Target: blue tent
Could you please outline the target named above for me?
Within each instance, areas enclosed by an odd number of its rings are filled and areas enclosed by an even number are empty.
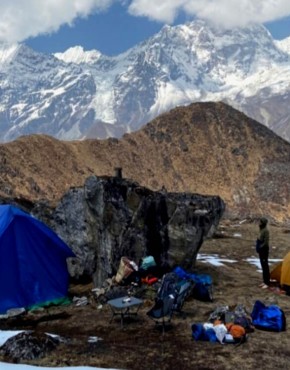
[[[30,215],[15,207],[10,205],[0,205],[0,313],[6,313],[7,309],[23,307],[26,308],[33,305],[42,304],[66,297],[68,289],[69,277],[66,261],[67,257],[73,257],[74,255],[70,248],[49,228],[44,224]]]

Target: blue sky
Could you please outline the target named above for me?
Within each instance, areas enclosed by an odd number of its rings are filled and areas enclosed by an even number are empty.
[[[265,25],[271,33],[274,39],[283,39],[290,36],[290,17],[286,17],[282,19],[281,20],[269,23],[266,23]]]
[[[256,22],[265,24],[275,39],[280,39],[290,36],[290,0],[229,0],[108,0],[0,0],[0,42],[24,42],[37,51],[48,53],[61,52],[73,46],[80,45],[86,50],[96,49],[107,55],[117,55],[159,31],[165,23],[172,25],[182,23],[198,17],[228,28],[239,26],[245,26],[252,22]]]
[[[149,18],[140,16],[138,17],[128,14],[125,7],[119,3],[113,5],[106,11],[83,18],[76,19],[73,26],[65,25],[61,26],[58,32],[25,40],[26,44],[35,50],[48,53],[61,52],[72,46],[78,45],[82,46],[86,50],[96,49],[107,55],[116,55],[127,50],[131,47],[155,34],[164,26],[165,22],[154,20],[150,20]],[[179,14],[173,24],[183,23],[187,20],[192,19],[183,14]]]
[[[80,45],[86,50],[96,49],[107,55],[116,55],[126,50],[156,33],[163,27],[164,22],[149,19],[146,17],[137,17],[129,15],[124,7],[118,4],[111,7],[108,11],[97,14],[91,15],[85,18],[79,18],[75,20],[73,26],[64,25],[60,27],[59,31],[51,34],[28,39],[24,42],[35,50],[47,53],[62,52],[72,46]],[[290,36],[290,16],[281,20],[265,24],[275,39],[281,39]],[[174,24],[182,23],[193,18],[180,15],[175,19]]]
[[[96,49],[107,55],[116,55],[124,51],[149,37],[160,30],[164,23],[155,21],[151,21],[147,18],[130,16],[121,5],[118,4],[113,6],[107,11],[99,14],[91,15],[84,19],[79,18],[74,22],[74,26],[63,25],[58,32],[26,40],[25,43],[37,51],[52,53],[53,52],[61,52],[72,46],[78,45],[82,46],[86,50]]]

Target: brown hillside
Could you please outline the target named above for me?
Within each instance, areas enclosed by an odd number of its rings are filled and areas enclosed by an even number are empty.
[[[170,191],[186,191],[204,194],[219,195],[224,199],[231,214],[243,217],[264,214],[281,221],[290,220],[290,145],[265,127],[224,103],[196,103],[186,107],[180,107],[158,117],[137,132],[125,135],[122,139],[90,140],[69,142],[59,141],[48,136],[34,135],[20,138],[13,142],[0,145],[0,161],[1,165],[0,190],[2,195],[21,197],[33,200],[46,199],[56,202],[69,187],[83,185],[84,179],[91,175],[114,175],[114,167],[122,167],[124,176],[152,189],[157,190],[164,186]]]

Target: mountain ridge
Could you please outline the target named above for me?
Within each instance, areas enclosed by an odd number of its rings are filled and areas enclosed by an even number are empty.
[[[265,125],[287,140],[290,138],[288,97],[289,93],[290,77],[288,40],[281,42],[275,41],[263,26],[252,26],[248,28],[224,31],[211,27],[203,21],[198,20],[187,24],[172,27],[164,26],[160,32],[118,56],[108,57],[95,50],[85,52],[79,47],[52,55],[37,53],[23,45],[7,59],[8,52],[13,46],[2,46],[0,53],[1,92],[0,111],[0,136],[3,143],[22,135],[41,133],[53,136],[62,140],[72,140],[93,137],[104,138],[112,136],[120,137],[125,133],[137,130],[155,117],[175,107],[199,101],[224,101]]]
[[[0,194],[5,197],[20,197],[33,201],[44,199],[56,204],[69,188],[83,185],[85,179],[90,175],[105,176],[114,176],[115,167],[122,167],[124,177],[137,182],[153,190],[158,190],[166,188],[168,192],[188,192],[209,195],[219,195],[226,203],[228,215],[232,217],[255,217],[266,215],[276,220],[286,222],[290,219],[290,174],[288,170],[290,162],[290,144],[269,129],[222,102],[213,103],[194,103],[187,107],[179,107],[161,115],[136,132],[124,135],[122,139],[111,138],[104,140],[89,139],[81,141],[60,141],[50,136],[36,135],[22,137],[12,142],[0,145],[0,162],[1,166],[0,185]]]

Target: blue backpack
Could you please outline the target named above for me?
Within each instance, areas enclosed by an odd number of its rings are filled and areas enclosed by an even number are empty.
[[[195,284],[193,287],[192,292],[192,296],[196,299],[207,302],[212,302],[213,300],[213,287],[211,275],[205,274],[188,273],[180,267],[176,267],[174,270],[175,274],[177,274],[181,279],[185,279],[192,280]]]
[[[253,310],[251,314],[252,322],[255,327],[259,329],[277,332],[284,331],[286,330],[286,318],[284,313],[282,309],[275,305],[266,306],[265,304],[258,300],[254,304]]]

